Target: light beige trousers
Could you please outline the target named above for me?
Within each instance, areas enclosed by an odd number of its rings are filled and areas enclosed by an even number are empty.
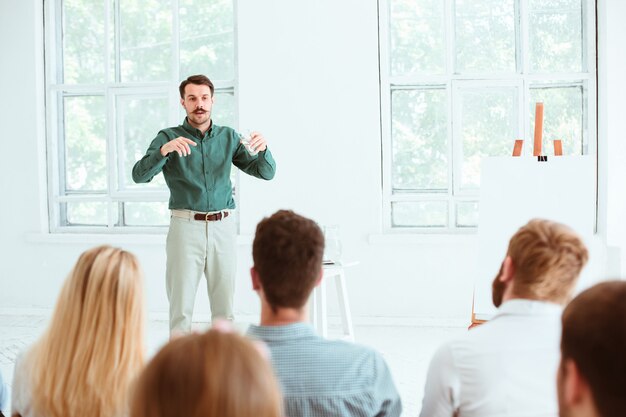
[[[236,228],[235,213],[231,212],[229,216],[219,221],[202,221],[172,216],[166,242],[166,286],[170,309],[170,334],[190,331],[193,311],[197,291],[202,275],[206,277],[212,320],[218,318],[233,319],[233,302],[236,267]]]

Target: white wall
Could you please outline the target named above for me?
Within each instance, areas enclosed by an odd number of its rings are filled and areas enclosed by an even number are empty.
[[[241,228],[244,235],[252,234],[257,220],[279,208],[291,208],[324,224],[341,224],[345,258],[361,263],[348,271],[348,283],[353,312],[358,321],[381,317],[440,323],[447,319],[465,321],[469,320],[477,248],[475,236],[381,237],[381,153],[376,0],[328,0],[306,1],[280,0],[238,0],[238,21],[241,28],[238,41],[240,112],[240,126],[261,130],[267,137],[278,164],[277,178],[268,183],[241,176]],[[5,129],[2,142],[5,149],[0,171],[2,198],[0,221],[0,308],[52,307],[61,283],[80,252],[99,242],[111,242],[137,253],[145,269],[150,312],[167,312],[164,288],[164,239],[154,241],[131,237],[103,237],[71,239],[37,238],[47,228],[43,124],[43,88],[40,68],[42,44],[40,0],[0,2],[0,53],[13,64],[0,63],[0,125]],[[241,315],[255,314],[259,304],[249,285],[250,246],[243,237],[241,245],[235,310]],[[618,197],[615,204],[623,203],[614,171],[608,172],[608,189]],[[204,318],[210,310],[202,289],[196,306]],[[607,41],[616,43],[611,50],[617,56],[623,37],[623,27],[616,41],[610,31]],[[608,79],[622,89],[626,83],[617,68]],[[601,259],[596,267],[602,271],[605,262]],[[612,112],[619,112],[619,106],[613,103]],[[624,7],[612,1],[610,7]]]
[[[599,71],[599,137],[603,139],[605,146],[599,150],[600,163],[604,162],[603,177],[601,184],[601,202],[606,208],[606,216],[604,224],[608,245],[614,248],[615,257],[619,256],[622,261],[611,266],[610,275],[626,277],[626,209],[626,117],[624,117],[624,99],[626,95],[626,54],[623,49],[626,38],[626,26],[624,22],[626,15],[626,2],[615,0],[600,0],[598,5]]]

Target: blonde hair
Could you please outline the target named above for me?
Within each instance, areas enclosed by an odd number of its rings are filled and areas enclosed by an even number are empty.
[[[60,294],[48,329],[29,354],[33,361],[33,407],[36,414],[51,417],[104,417],[119,416],[128,412],[129,389],[144,363],[143,329],[144,321],[143,280],[138,260],[131,253],[108,246],[100,246],[87,251],[81,255],[65,283]]]
[[[131,412],[131,417],[176,417],[180,416],[225,417],[280,417],[282,413],[282,399],[278,385],[269,362],[250,341],[235,333],[226,333],[216,330],[211,330],[203,334],[191,334],[171,341],[151,360],[139,379]]]
[[[513,293],[517,296],[523,298],[555,302],[563,304],[569,300],[575,284],[581,271],[588,259],[588,252],[581,238],[571,229],[563,224],[541,219],[533,219],[524,226],[520,228],[510,240],[507,255],[511,257],[514,268]]]

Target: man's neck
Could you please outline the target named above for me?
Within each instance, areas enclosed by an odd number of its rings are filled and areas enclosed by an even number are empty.
[[[517,300],[534,301],[550,303],[559,305],[563,306],[565,304],[559,300],[552,300],[535,298],[527,296],[524,297],[516,295],[512,290],[509,294],[505,293],[502,299],[502,303],[513,300]]]
[[[187,122],[188,122],[190,126],[201,131],[203,135],[209,130],[212,124],[212,119],[210,119],[206,122],[202,124],[198,125],[196,124],[188,118],[187,117]]]
[[[263,305],[261,311],[261,316],[260,325],[265,326],[279,326],[309,321],[306,307],[300,309],[292,308],[277,308],[274,312],[269,305]]]

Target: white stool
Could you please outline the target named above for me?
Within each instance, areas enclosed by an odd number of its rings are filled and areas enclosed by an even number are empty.
[[[338,263],[323,266],[323,276],[320,284],[314,289],[311,300],[313,325],[317,331],[322,337],[326,338],[328,334],[327,289],[327,283],[329,279],[334,278],[335,279],[337,295],[342,324],[342,338],[346,340],[354,341],[354,333],[346,285],[344,268],[359,264],[356,262],[351,262],[349,263]]]

